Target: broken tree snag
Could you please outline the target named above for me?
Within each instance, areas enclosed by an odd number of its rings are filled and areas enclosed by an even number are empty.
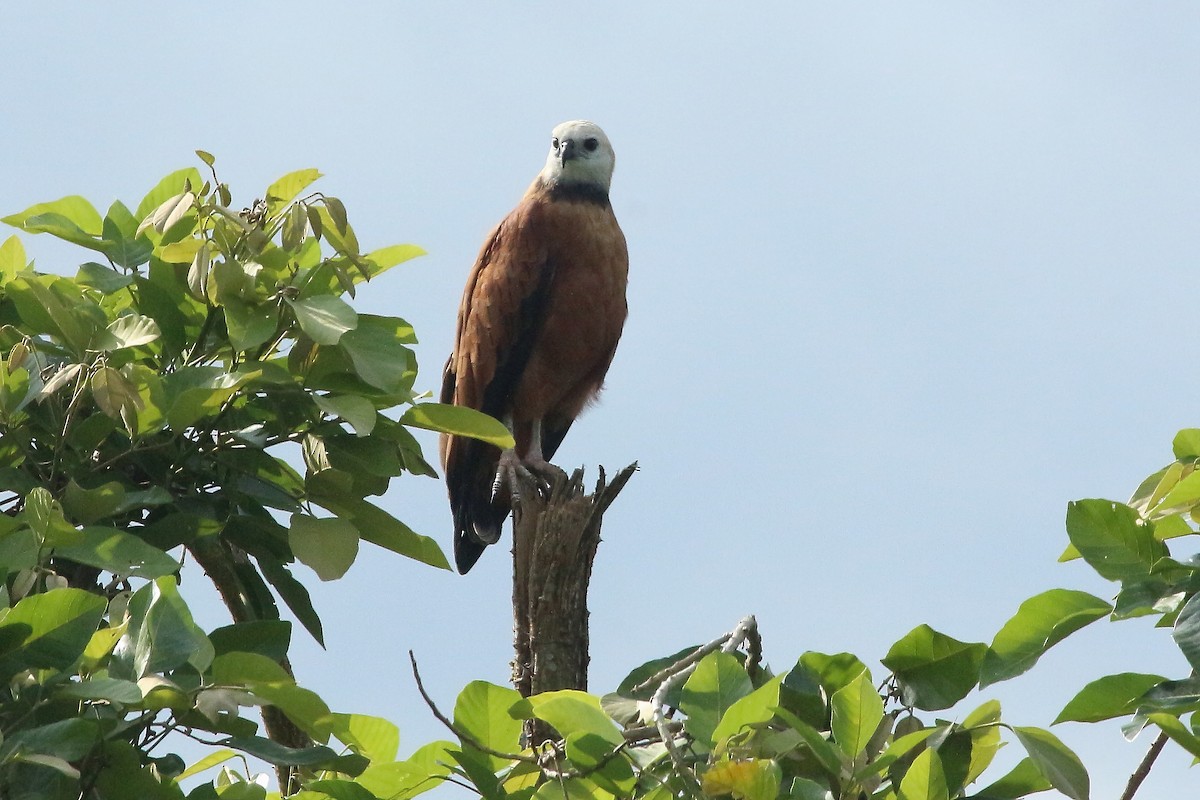
[[[513,684],[523,696],[559,689],[586,689],[589,658],[587,592],[598,544],[603,515],[637,468],[636,462],[618,472],[608,484],[603,467],[593,494],[584,494],[582,469],[578,469],[569,477],[558,469],[550,476],[549,491],[540,491],[533,480],[522,478],[520,501],[515,504],[513,532],[514,580],[513,596],[515,658],[513,664]]]

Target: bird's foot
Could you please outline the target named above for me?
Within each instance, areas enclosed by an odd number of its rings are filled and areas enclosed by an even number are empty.
[[[551,486],[550,478],[556,469],[551,463],[539,458],[521,459],[513,449],[502,451],[492,488],[493,500],[503,487],[507,486],[514,502],[519,502],[521,498],[520,484],[522,479],[528,480],[536,486],[539,492],[546,494]]]

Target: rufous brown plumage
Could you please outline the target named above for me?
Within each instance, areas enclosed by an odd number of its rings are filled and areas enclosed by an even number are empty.
[[[466,574],[488,545],[496,542],[511,507],[517,472],[542,467],[554,454],[574,420],[600,390],[614,354],[626,316],[627,246],[608,199],[614,160],[613,150],[603,131],[592,122],[572,121],[555,127],[546,165],[518,204],[489,235],[471,271],[459,309],[454,348],[445,369],[440,401],[477,409],[505,422],[517,443],[509,452],[467,437],[442,436],[441,453],[454,522],[455,565]]]

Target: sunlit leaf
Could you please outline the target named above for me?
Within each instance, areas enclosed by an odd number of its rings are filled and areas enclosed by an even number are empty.
[[[0,286],[6,283],[13,277],[27,267],[28,260],[19,236],[13,235],[0,244]]]
[[[1008,620],[997,634],[984,658],[979,682],[982,687],[1020,675],[1032,667],[1046,650],[1072,633],[1110,613],[1112,608],[1108,603],[1088,593],[1073,590],[1055,589],[1041,593],[1023,602],[1014,616]]]
[[[299,560],[314,570],[322,581],[339,579],[351,566],[358,554],[359,530],[347,520],[333,518],[321,519],[304,514],[292,514],[289,532],[289,543],[293,552]]]
[[[366,436],[370,434],[375,426],[378,416],[375,406],[371,401],[361,396],[353,395],[336,396],[330,395],[326,396],[316,395],[313,399],[321,409],[332,416],[341,418],[351,425],[357,436]]]
[[[771,759],[747,759],[721,762],[706,771],[702,776],[701,787],[706,794],[711,796],[730,795],[736,800],[774,800],[779,797],[782,772],[778,764]]]
[[[906,704],[927,710],[937,710],[951,707],[965,696],[975,687],[987,648],[986,644],[962,642],[932,629],[926,625],[920,625],[893,645],[882,663],[892,671],[899,682]]]
[[[709,745],[714,742],[713,733],[724,714],[735,702],[751,693],[753,686],[744,668],[734,656],[728,653],[718,652],[705,656],[698,664],[683,686],[680,698],[680,708],[687,716],[684,728],[699,741]]]
[[[158,324],[152,318],[138,314],[129,314],[117,318],[103,331],[96,338],[90,349],[107,352],[143,345],[157,340],[161,334]]]
[[[172,227],[188,212],[194,208],[196,200],[195,194],[190,191],[186,191],[168,198],[143,219],[136,232],[139,235],[148,228],[152,228],[161,234]]]
[[[898,789],[898,800],[948,800],[949,796],[946,779],[938,753],[932,749],[926,749],[920,753],[906,771]]]
[[[1126,505],[1103,500],[1083,500],[1068,504],[1066,526],[1071,542],[1089,564],[1102,576],[1111,580],[1126,581],[1147,577],[1154,562],[1167,554],[1165,546],[1153,536],[1153,527],[1141,520],[1133,510]]]
[[[742,731],[745,727],[763,724],[773,719],[775,708],[779,705],[780,686],[785,676],[779,674],[747,695],[734,702],[724,713],[712,734],[714,742],[719,742]]]
[[[1089,800],[1089,780],[1087,772],[1077,756],[1054,735],[1043,729],[1028,727],[1013,727],[1013,731],[1043,775],[1055,789],[1074,800]]]
[[[872,683],[869,673],[864,670],[846,686],[834,693],[831,699],[832,718],[831,728],[835,742],[846,755],[854,757],[862,753],[880,725],[884,715],[884,707],[882,699]]]
[[[476,410],[460,406],[436,403],[423,403],[410,407],[400,419],[400,424],[479,439],[501,448],[509,448],[514,446],[514,441],[510,432],[497,420]]]
[[[106,606],[104,599],[82,589],[63,588],[29,596],[18,602],[0,622],[0,642],[4,642],[6,650],[0,657],[0,679],[5,682],[18,671],[31,667],[62,669],[69,667],[83,652],[100,621]]]
[[[522,730],[522,721],[511,716],[509,712],[515,705],[523,702],[521,695],[513,689],[475,680],[466,686],[459,695],[456,702],[453,717],[456,729],[464,731],[475,741],[494,750],[509,753],[520,753],[521,747],[519,742]],[[491,756],[484,756],[495,770],[506,764],[506,760]]]
[[[1066,705],[1056,718],[1053,724],[1067,721],[1094,722],[1130,714],[1136,710],[1140,700],[1147,691],[1165,681],[1164,677],[1152,674],[1134,673],[1121,673],[1106,676],[1090,682]]]
[[[175,574],[181,569],[180,563],[166,553],[135,536],[113,528],[85,527],[82,531],[82,541],[70,546],[56,548],[56,555],[83,564],[87,564],[123,577],[133,576],[150,579]]]
[[[0,218],[0,221],[16,227],[24,227],[29,220],[48,214],[57,216],[69,222],[72,226],[83,234],[90,237],[100,237],[102,233],[102,220],[98,212],[88,200],[80,196],[67,196],[55,201],[36,204],[19,213]]]
[[[318,169],[308,168],[291,172],[275,181],[268,188],[266,194],[266,201],[268,205],[268,213],[273,215],[290,202],[304,189],[322,176]]]
[[[328,345],[336,345],[345,333],[358,327],[358,316],[352,308],[339,298],[328,295],[320,295],[308,298],[287,300],[295,312],[297,321],[306,334],[319,344]]]
[[[1194,670],[1200,671],[1200,594],[1194,594],[1180,610],[1173,627],[1172,636]]]

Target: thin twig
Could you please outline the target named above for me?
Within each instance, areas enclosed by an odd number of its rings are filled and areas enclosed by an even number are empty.
[[[466,732],[461,730],[440,711],[424,687],[413,652],[410,649],[409,653],[412,670],[419,692],[436,719],[457,736],[465,744],[484,753],[506,760],[513,760],[531,764],[541,767],[541,763],[537,758],[520,754],[507,753],[493,749],[485,745]]]
[[[705,656],[718,650],[730,654],[750,637],[757,641],[757,625],[755,617],[751,615],[742,619],[733,631],[707,644],[641,684],[633,690],[635,692],[653,682],[665,673],[669,673],[662,679],[651,700],[656,727],[680,778],[685,784],[689,793],[694,796],[703,796],[694,774],[685,761],[675,742],[675,734],[669,730],[669,720],[666,713],[666,697],[674,686],[680,683],[694,671],[698,662]]]
[[[593,766],[585,770],[568,769],[562,770],[546,766],[545,759],[495,750],[483,744],[469,734],[460,729],[440,711],[424,687],[413,653],[410,649],[409,654],[414,677],[419,692],[434,716],[466,745],[483,753],[507,760],[513,760],[537,766],[545,776],[551,779],[564,780],[586,776],[600,769],[624,751],[631,742],[627,741],[617,746]],[[552,747],[552,752],[557,752],[558,747]]]
[[[700,661],[703,657],[720,649],[729,639],[730,634],[725,634],[720,637],[696,649],[680,660],[662,669],[631,689],[630,693],[636,695],[655,686],[661,686],[663,681]]]
[[[1168,740],[1168,735],[1164,732],[1157,737],[1140,763],[1131,776],[1119,800],[1132,800],[1136,792],[1149,773],[1156,759]]]

